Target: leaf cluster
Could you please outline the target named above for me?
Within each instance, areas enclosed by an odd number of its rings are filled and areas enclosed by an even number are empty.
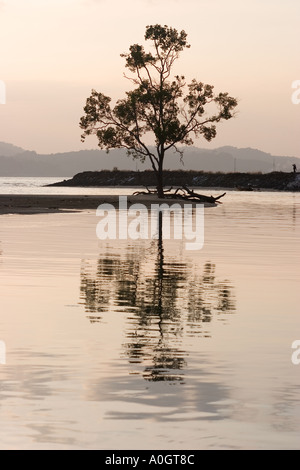
[[[216,137],[216,124],[223,120],[228,120],[234,116],[234,110],[237,105],[237,100],[226,93],[214,94],[214,87],[194,79],[190,84],[186,84],[185,77],[177,75],[171,79],[172,66],[184,48],[190,48],[185,31],[179,32],[175,29],[167,26],[154,25],[146,27],[145,40],[151,40],[153,47],[152,52],[146,52],[142,45],[136,44],[130,46],[128,54],[121,54],[125,59],[125,65],[135,76],[127,77],[134,85],[134,89],[127,92],[125,97],[117,101],[114,107],[111,106],[111,98],[93,89],[84,109],[85,114],[80,121],[80,126],[83,130],[82,141],[87,136],[93,134],[97,136],[99,147],[108,151],[113,148],[126,148],[130,155],[144,159],[149,156],[155,172],[161,166],[166,151],[173,147],[177,150],[177,145],[193,145],[193,138],[202,136],[209,141]],[[153,136],[156,152],[152,151],[146,143],[145,135]],[[213,108],[213,112],[207,113],[207,108]]]

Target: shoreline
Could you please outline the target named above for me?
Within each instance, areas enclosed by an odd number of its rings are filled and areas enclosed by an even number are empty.
[[[9,194],[7,195],[0,195],[0,215],[9,214],[28,214],[51,213],[68,211],[95,210],[101,204],[107,203],[112,205],[117,209],[119,204],[119,195],[23,195]],[[172,204],[177,203],[181,205],[188,204],[195,206],[200,203],[193,201],[187,201],[169,198],[163,199],[158,198],[154,195],[144,195],[132,196],[127,196],[127,204],[131,205],[135,203],[140,203],[150,208],[152,204],[158,204],[167,203]],[[204,207],[216,207],[218,204],[210,203],[204,203]]]
[[[176,171],[164,170],[164,188],[171,187],[176,188],[184,186],[210,189],[217,188],[244,190],[267,190],[300,191],[300,173],[291,172],[287,173],[283,172],[257,173],[210,173],[191,171]],[[151,187],[156,187],[157,182],[154,172],[148,171],[125,171],[117,170],[113,171],[103,170],[98,171],[87,171],[77,174],[70,179],[51,184],[48,186],[65,187],[123,187],[134,186],[142,188]]]

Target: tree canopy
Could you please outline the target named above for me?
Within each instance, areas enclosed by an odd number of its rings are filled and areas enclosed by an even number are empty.
[[[216,124],[223,120],[228,120],[233,117],[237,100],[225,92],[215,94],[213,86],[194,79],[187,85],[184,75],[171,76],[173,64],[178,58],[181,51],[191,46],[187,43],[187,35],[185,31],[178,32],[175,28],[158,25],[146,26],[145,40],[152,42],[152,52],[146,52],[142,45],[136,44],[130,46],[128,53],[120,54],[125,60],[125,65],[134,76],[128,78],[135,87],[126,93],[125,98],[119,99],[113,108],[109,97],[93,89],[84,108],[85,115],[80,119],[80,126],[83,130],[82,141],[88,136],[94,133],[97,137],[99,147],[108,151],[117,148],[126,148],[128,154],[143,161],[148,157],[157,177],[157,191],[159,196],[163,198],[163,165],[166,152],[172,148],[182,154],[177,145],[189,146],[195,143],[193,139],[202,136],[209,142],[216,136]],[[152,145],[147,144],[149,135],[152,135]],[[209,106],[210,113],[206,112]]]

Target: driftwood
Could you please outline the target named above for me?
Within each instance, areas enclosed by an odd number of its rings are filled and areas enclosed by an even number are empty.
[[[190,200],[194,200],[202,202],[217,203],[215,202],[222,203],[218,200],[226,195],[226,193],[224,193],[216,197],[212,196],[208,196],[196,193],[196,192],[190,189],[186,186],[181,187],[183,188],[178,188],[178,191],[182,190],[186,192],[187,194],[180,195],[183,199]]]
[[[145,189],[146,187],[147,191],[137,191],[132,194],[135,195],[144,195],[153,194],[157,194],[157,190],[151,190],[147,187],[149,186],[145,186]],[[168,193],[169,192],[174,188],[172,186],[171,188],[163,190],[164,194]]]
[[[172,193],[171,192],[173,188],[172,187],[168,189],[164,190],[165,198],[180,199],[190,201],[204,202],[211,203],[222,203],[218,200],[225,196],[226,192],[216,197],[199,194],[185,186],[178,188]],[[137,191],[132,195],[138,195],[157,194],[157,190],[151,190],[146,186],[147,191]]]

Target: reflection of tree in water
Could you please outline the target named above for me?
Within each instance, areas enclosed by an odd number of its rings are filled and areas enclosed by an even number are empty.
[[[200,271],[198,266],[178,260],[178,256],[165,258],[162,239],[152,242],[150,248],[140,245],[126,248],[124,257],[117,253],[107,253],[98,259],[96,273],[92,274],[88,263],[83,266],[81,276],[81,296],[91,322],[99,322],[107,312],[126,312],[128,329],[126,335],[128,341],[124,345],[125,353],[131,364],[143,364],[143,375],[145,379],[154,381],[165,380],[171,381],[183,379],[182,369],[186,366],[186,352],[182,350],[182,339],[184,335],[195,336],[208,336],[202,329],[205,322],[210,322],[215,315],[234,313],[235,305],[231,284],[227,281],[219,282],[215,274],[215,265],[207,261]]]

